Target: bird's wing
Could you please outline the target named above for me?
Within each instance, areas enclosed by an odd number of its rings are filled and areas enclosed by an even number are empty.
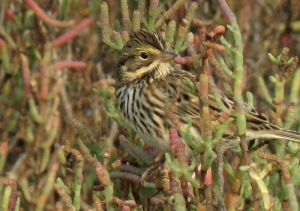
[[[268,118],[264,115],[257,112],[257,110],[253,107],[249,112],[247,109],[247,103],[244,103],[245,114],[247,122],[251,123],[268,124],[270,123]],[[233,111],[234,109],[234,104],[232,96],[230,96],[224,93],[220,92],[221,98],[222,103],[224,104],[226,108]],[[213,107],[210,109],[216,109],[221,111],[215,99],[212,95],[210,95],[209,102],[211,107]]]
[[[174,112],[180,121],[184,123],[186,122],[188,118],[191,118],[193,126],[200,132],[201,126],[200,119],[201,119],[199,102],[199,98],[193,89],[194,89],[191,83],[181,83],[181,87],[179,91],[179,95],[176,96],[177,90],[176,86],[177,82],[180,77],[180,72],[178,75],[174,74],[173,76],[167,78],[166,81],[168,85],[168,90],[169,98],[173,99],[176,97],[175,103],[176,107]],[[247,131],[247,135],[249,139],[255,139],[259,138],[268,139],[274,139],[281,138],[298,142],[300,142],[300,134],[294,131],[286,130],[279,127],[275,125],[270,123],[267,117],[263,115],[258,113],[255,108],[252,108],[251,111],[247,111],[247,103],[244,104],[245,111]],[[212,121],[216,120],[223,112],[218,105],[213,95],[209,93],[209,100],[210,116]],[[231,114],[234,113],[234,103],[232,97],[226,95],[220,92],[221,100],[227,109],[232,110]],[[235,137],[236,128],[235,124],[231,124],[224,132],[223,137]]]
[[[184,116],[188,118],[197,119],[201,119],[200,113],[199,98],[195,91],[192,83],[184,80],[183,81],[179,90],[179,95],[177,94],[177,99],[176,94],[178,92],[176,84],[180,77],[181,71],[175,72],[165,80],[169,86],[168,95],[170,99],[176,99],[175,103],[176,107],[175,113],[179,116]],[[247,127],[254,128],[255,125],[268,126],[270,123],[267,117],[263,115],[258,113],[254,107],[248,113],[246,110],[247,105],[245,102],[244,106],[247,123]],[[209,94],[208,98],[211,114],[212,120],[216,120],[223,112],[218,105],[213,95]],[[220,93],[222,102],[228,110],[234,111],[234,103],[232,97],[221,92]]]

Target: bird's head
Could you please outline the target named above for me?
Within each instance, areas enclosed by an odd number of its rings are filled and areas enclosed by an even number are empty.
[[[152,78],[156,78],[160,76],[164,76],[166,73],[170,72],[170,66],[169,62],[176,56],[176,54],[166,51],[166,45],[162,37],[156,33],[145,29],[142,29],[135,32],[131,35],[129,40],[118,54],[118,64],[117,82],[124,84],[132,83],[136,83],[142,80],[148,80]]]

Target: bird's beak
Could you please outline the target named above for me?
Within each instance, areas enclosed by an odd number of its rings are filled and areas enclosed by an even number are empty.
[[[159,56],[159,60],[164,63],[167,62],[171,61],[173,59],[178,55],[171,52],[164,50],[164,52],[163,50]]]

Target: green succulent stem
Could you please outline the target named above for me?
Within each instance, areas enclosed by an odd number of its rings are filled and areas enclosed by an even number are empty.
[[[0,46],[1,54],[1,58],[5,72],[8,74],[13,74],[13,69],[12,71],[11,63],[9,57],[8,51],[6,45],[2,45],[4,46]]]
[[[196,158],[194,155],[192,162],[190,166],[180,166],[179,168],[174,160],[173,162],[169,153],[166,153],[165,156],[167,162],[169,166],[172,170],[173,171],[179,174],[182,174],[186,180],[192,184],[194,186],[192,187],[198,188],[200,187],[200,183],[196,180],[192,178],[191,173],[196,166]]]
[[[242,97],[243,87],[242,88],[244,75],[243,62],[243,50],[242,39],[238,24],[236,18],[230,9],[225,0],[219,0],[220,7],[225,16],[229,21],[230,25],[227,25],[227,28],[232,32],[234,41],[234,48],[226,42],[225,39],[221,38],[221,41],[227,50],[233,52],[234,64],[234,69],[233,73],[230,72],[228,67],[227,69],[224,64],[226,62],[219,60],[225,72],[230,75],[234,80],[234,85],[233,98],[235,107],[236,115],[237,134],[240,136],[240,145],[242,150],[243,156],[241,162],[249,166],[251,163],[251,159],[248,152],[248,144],[246,138],[246,119],[244,107],[244,102]],[[253,204],[254,208],[259,208],[259,200],[257,197],[258,188],[256,183],[250,179],[250,181],[255,198]],[[242,180],[242,174],[236,174],[236,178],[239,180]]]
[[[177,0],[170,9],[163,14],[163,18],[162,16],[155,24],[155,28],[156,28],[160,27],[164,20],[166,20],[170,19],[170,18],[174,12],[175,13],[178,10],[180,6],[184,4],[187,1],[185,0]]]
[[[212,145],[214,145],[218,143],[222,138],[224,132],[226,128],[234,119],[235,118],[231,118],[227,119],[224,123],[220,125],[219,129],[218,129],[214,139],[212,141]]]
[[[81,159],[77,160],[77,163],[75,173],[75,184],[74,204],[75,210],[80,210],[80,203],[81,191],[81,187],[83,180],[82,170],[83,166],[83,158],[84,157],[80,156]]]
[[[96,156],[98,160],[102,160],[103,158],[103,153],[101,153],[102,149],[100,145],[99,146],[95,139],[92,138],[94,137],[91,137],[87,128],[83,123],[78,120],[73,120],[74,126],[78,133],[80,138],[84,144],[89,150],[91,154]]]
[[[133,31],[136,31],[140,29],[141,19],[141,12],[139,10],[135,10],[133,13]]]
[[[187,29],[188,29],[190,25],[196,9],[198,8],[198,4],[195,2],[194,2],[190,4],[189,8],[185,17],[182,21],[178,29],[178,33],[177,38],[175,44],[175,50],[174,50],[177,54],[182,51],[186,49],[185,37],[187,33]]]
[[[262,95],[262,96],[264,99],[268,104],[268,105],[273,107],[274,109],[275,107],[275,105],[273,104],[271,96],[264,80],[261,75],[260,77],[259,75],[258,79],[258,83],[259,89]]]
[[[209,171],[207,170],[211,167],[214,157],[215,159],[215,154],[212,149],[212,143],[210,142],[209,141],[206,145],[206,158],[204,162],[204,164],[202,168],[203,171]]]
[[[170,47],[173,42],[176,28],[176,22],[172,20],[173,21],[171,21],[168,23],[166,35],[167,35],[165,40],[166,44],[168,44]]]
[[[28,95],[29,97],[28,103],[29,105],[29,111],[31,115],[35,121],[36,123],[41,124],[42,122],[42,118],[38,110],[38,108],[33,97],[31,96],[33,95]]]
[[[275,98],[281,100],[285,99],[284,98],[284,88],[285,80],[280,81],[278,77],[270,76],[270,81],[274,83],[275,87]],[[277,139],[276,142],[276,155],[280,157],[280,158],[284,158],[285,152],[285,144],[284,140],[280,139]],[[278,116],[277,123],[281,128],[282,126],[281,116]],[[277,105],[276,106],[276,111],[282,110],[283,109],[283,105],[281,104]]]
[[[287,183],[286,186],[286,190],[288,194],[290,203],[291,210],[299,210],[298,201],[295,193],[295,189],[293,184],[291,183]]]
[[[184,196],[183,198],[182,189],[181,184],[181,180],[179,179],[177,175],[173,175],[173,177],[171,183],[171,190],[174,197],[174,201],[175,209],[177,211],[185,210],[186,208],[186,204]]]
[[[17,45],[16,44],[14,40],[8,32],[1,26],[0,27],[0,33],[4,38],[10,47],[15,50]]]
[[[157,13],[158,6],[159,2],[159,0],[150,0],[149,10],[148,17],[148,27],[150,30],[154,30],[154,26],[155,20]]]
[[[298,68],[295,72],[293,77],[292,86],[291,88],[289,101],[295,103],[297,105],[299,101],[298,97],[299,95],[300,85],[299,80],[300,82],[300,68]]]
[[[284,98],[284,90],[285,80],[281,80],[283,81],[279,80],[279,78],[278,77],[270,76],[270,78],[269,78],[271,82],[273,82],[275,86],[275,98],[283,100]]]
[[[12,191],[12,187],[11,186],[7,186],[5,189],[4,194],[2,200],[2,210],[4,211],[8,211],[9,205],[9,199]]]
[[[60,185],[65,191],[66,193],[70,195],[71,194],[71,190],[66,186],[60,177],[59,176],[56,180],[56,183]]]
[[[228,174],[232,177],[230,178],[235,178],[235,173],[231,166],[228,162],[225,156],[223,158],[224,164],[224,168]]]
[[[295,118],[295,108],[294,104],[292,104],[288,106],[286,110],[286,114],[284,119],[285,119],[284,123],[283,128],[287,129],[291,129],[290,128],[295,121],[294,116]]]
[[[255,165],[254,166],[252,165],[254,167],[250,167],[248,170],[250,177],[255,180],[258,185],[259,189],[261,193],[265,210],[270,210],[271,208],[271,199],[269,194],[268,189],[264,182],[262,178],[257,175],[254,169]]]
[[[225,62],[223,58],[220,57],[219,60],[221,66],[226,74],[232,78],[236,79],[236,75],[229,69]]]
[[[102,26],[103,42],[107,44],[109,46],[114,49],[121,50],[122,48],[123,47],[111,41],[112,29],[110,28],[109,21],[109,15],[108,6],[106,2],[103,2],[101,5],[101,14],[100,18],[102,22]],[[122,10],[124,24],[126,24],[128,21],[126,11],[126,6],[124,5],[123,4],[127,4],[126,0],[122,0]],[[127,13],[128,11],[128,6],[127,7]],[[127,24],[126,27],[129,27]],[[129,18],[129,15],[128,16]]]
[[[121,5],[123,20],[123,30],[128,31],[130,31],[130,20],[128,6],[127,0],[121,0]]]
[[[139,12],[140,10],[140,17],[141,23],[148,25],[147,24],[145,18],[145,10],[146,4],[145,0],[139,0],[138,9]]]
[[[194,140],[194,138],[193,138],[190,130],[192,126],[192,122],[191,118],[189,118],[186,126],[181,127],[180,130],[183,134],[184,139],[190,147],[198,152],[204,152],[206,148],[205,142],[203,141],[201,137],[199,141]]]
[[[237,125],[238,131],[238,135],[241,136],[242,141],[246,141],[244,137],[246,130],[246,121],[244,109],[244,102],[242,96],[242,92],[243,68],[243,50],[241,34],[240,35],[239,27],[237,23],[236,18],[230,9],[225,1],[219,0],[219,3],[226,17],[229,21],[230,25],[227,25],[227,28],[232,32],[234,40],[235,46],[233,49],[230,44],[223,38],[220,39],[223,45],[234,54],[234,63],[235,69],[233,73],[227,68],[223,59],[220,60],[220,63],[224,69],[227,74],[234,79],[234,91],[233,91],[236,108],[235,109],[238,114],[236,118]],[[243,156],[247,157],[247,152],[244,151],[245,155]]]
[[[2,174],[4,168],[6,163],[7,157],[7,149],[4,149],[4,145],[6,145],[5,148],[7,148],[7,143],[3,143],[0,148],[0,174]]]

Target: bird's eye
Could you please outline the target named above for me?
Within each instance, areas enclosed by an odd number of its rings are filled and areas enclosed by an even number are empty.
[[[148,59],[149,55],[147,54],[149,53],[143,52],[140,53],[140,58],[144,60]]]

